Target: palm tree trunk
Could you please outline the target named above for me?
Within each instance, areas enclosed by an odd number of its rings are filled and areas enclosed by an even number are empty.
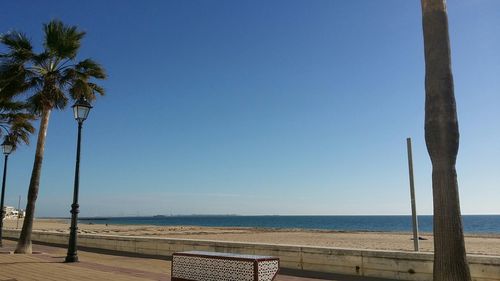
[[[425,83],[426,96],[425,107],[425,139],[433,167],[432,175],[434,214],[434,281],[470,281],[471,277],[467,262],[460,208],[457,176],[455,167],[459,144],[459,133],[451,63],[447,13],[445,0],[421,0],[422,8],[426,72]]]
[[[32,252],[31,236],[32,232],[35,209],[35,205],[38,194],[42,164],[43,160],[45,143],[51,110],[49,109],[43,111],[41,117],[36,149],[34,162],[28,193],[26,212],[20,237],[16,248],[15,253],[26,253],[31,254]]]

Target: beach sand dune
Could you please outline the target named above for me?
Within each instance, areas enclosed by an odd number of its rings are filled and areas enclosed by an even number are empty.
[[[377,232],[351,232],[295,229],[269,229],[234,227],[209,227],[187,226],[160,226],[138,225],[117,225],[91,224],[85,221],[79,221],[79,229],[80,233],[137,236],[145,236],[212,240],[277,244],[333,247],[344,248],[391,250],[413,251],[412,233]],[[494,255],[500,256],[500,235],[469,235],[465,236],[467,252],[471,254]],[[35,219],[34,230],[60,232],[65,233],[69,232],[69,220],[57,219]],[[421,251],[432,251],[433,247],[432,233],[422,233],[420,236],[428,240],[420,241]],[[4,226],[9,229],[16,229],[17,220],[4,220]],[[22,225],[22,219],[19,223],[19,229]]]

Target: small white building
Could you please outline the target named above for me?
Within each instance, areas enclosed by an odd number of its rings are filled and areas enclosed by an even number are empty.
[[[19,210],[14,207],[8,206],[4,206],[4,213],[3,211],[4,216],[3,218],[8,219],[15,218],[19,218],[17,217],[23,218],[25,214],[25,211],[23,210]]]

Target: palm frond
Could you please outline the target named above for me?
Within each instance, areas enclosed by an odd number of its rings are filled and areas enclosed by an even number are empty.
[[[35,116],[27,111],[27,105],[22,102],[10,100],[0,100],[0,136],[5,134],[14,145],[16,148],[19,143],[24,142],[25,144],[29,144],[29,138],[30,134],[34,133],[35,129],[32,124],[32,122],[35,118]]]
[[[94,96],[97,94],[104,96],[106,93],[104,88],[94,83],[90,83],[90,81],[88,84],[91,89],[92,89]]]
[[[44,46],[47,52],[56,57],[60,59],[64,59],[69,58],[71,59],[75,57],[80,47],[81,41],[85,34],[85,32],[78,30],[76,26],[72,26],[64,25],[63,21],[57,20],[51,20],[48,24],[44,24],[44,29],[45,37]]]
[[[64,92],[57,88],[58,89],[53,90],[50,95],[50,99],[53,105],[56,109],[64,109],[66,106],[68,102],[68,98],[66,96]]]
[[[33,118],[29,118],[21,117],[23,118],[18,118],[13,121],[10,125],[10,130],[6,137],[8,137],[10,142],[13,143],[15,150],[22,142],[29,146],[30,140],[30,135],[34,133],[35,129],[31,122],[33,121]]]
[[[10,112],[15,112],[20,111],[26,109],[26,105],[22,102],[18,101],[13,101],[9,99],[6,99],[0,96],[0,111],[1,113]]]
[[[14,31],[4,34],[0,35],[0,42],[7,47],[9,51],[8,53],[2,54],[1,59],[7,59],[12,60],[18,62],[23,62],[30,59],[33,55],[33,48],[31,43],[28,37],[24,34],[20,32]]]
[[[90,101],[94,100],[92,89],[91,89],[86,81],[81,79],[74,79],[71,87],[69,90],[70,95],[73,100],[77,100],[78,98],[83,97]]]
[[[106,75],[105,71],[100,64],[89,58],[86,59],[81,61],[75,65],[75,69],[79,72],[86,78],[90,78],[90,77],[98,79],[105,79]]]
[[[62,81],[70,86],[69,93],[72,99],[75,100],[83,96],[89,101],[95,100],[96,96],[105,94],[104,88],[92,82],[88,81],[93,78],[98,79],[105,79],[106,75],[105,70],[97,63],[91,59],[85,59],[76,64],[73,68],[68,68],[64,70],[61,80]]]
[[[32,113],[36,115],[40,115],[42,113],[43,109],[50,105],[51,104],[47,104],[47,102],[45,98],[44,97],[43,92],[44,91],[40,90],[34,94],[29,97],[28,97],[26,102],[28,106],[28,110]]]
[[[50,69],[50,61],[52,57],[51,56],[48,52],[44,51],[44,52],[34,55],[33,58],[34,67],[40,68],[41,69],[46,71],[44,72],[48,72]]]
[[[23,64],[11,63],[0,63],[0,98],[5,99],[10,99],[39,85],[40,83],[39,79],[37,79],[37,75],[32,71],[25,68]]]

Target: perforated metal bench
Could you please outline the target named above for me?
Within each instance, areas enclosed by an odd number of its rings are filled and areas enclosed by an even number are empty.
[[[270,281],[274,280],[279,270],[279,258],[270,256],[246,255],[226,253],[195,251],[182,252],[174,253],[172,258],[171,277],[171,281]]]

